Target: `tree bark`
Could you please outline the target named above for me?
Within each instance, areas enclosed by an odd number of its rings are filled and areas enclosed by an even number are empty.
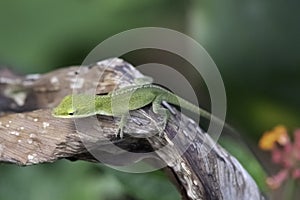
[[[217,144],[192,120],[181,114],[176,110],[171,116],[163,135],[158,137],[156,124],[161,120],[152,111],[150,106],[132,112],[124,131],[126,136],[121,139],[116,137],[117,121],[113,117],[99,116],[78,120],[55,118],[51,115],[51,111],[61,100],[65,96],[74,92],[90,91],[96,94],[108,93],[114,89],[132,84],[134,78],[144,76],[129,64],[120,59],[115,58],[96,63],[89,66],[79,66],[69,67],[53,71],[43,75],[36,75],[18,76],[5,69],[0,70],[0,161],[24,166],[28,165],[52,162],[64,158],[72,160],[83,160],[93,162],[101,162],[120,165],[137,162],[144,159],[149,163],[156,165],[149,157],[154,157],[161,163],[165,163],[174,181],[181,193],[183,199],[264,199],[254,181],[237,160]],[[100,160],[96,155],[102,155]],[[127,152],[134,152],[133,156]],[[119,148],[111,148],[115,145]],[[135,135],[125,133],[136,133]],[[100,122],[95,124],[90,122]]]

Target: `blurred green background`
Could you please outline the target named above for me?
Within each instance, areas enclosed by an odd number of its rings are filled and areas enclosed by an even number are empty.
[[[228,1],[206,0],[146,0],[142,1],[134,0],[126,1],[116,0],[112,1],[78,0],[53,1],[37,0],[20,1],[0,0],[0,64],[11,68],[20,73],[43,73],[59,67],[77,64],[81,64],[86,55],[103,40],[122,31],[138,27],[151,26],[165,27],[183,32],[197,40],[209,53],[217,65],[222,75],[226,89],[228,101],[228,122],[233,125],[255,144],[262,132],[278,124],[284,124],[292,130],[299,126],[300,90],[300,24],[299,1],[264,1],[258,0],[246,1],[232,0]],[[144,174],[126,174],[102,166],[81,162],[60,161],[56,163],[23,168],[4,164],[0,165],[0,199],[32,199],[99,199],[103,200],[124,199],[179,199],[179,195],[174,186],[168,181],[163,173],[159,172]],[[263,190],[265,190],[263,172],[252,156],[245,150],[229,141],[224,140],[223,144],[244,164]],[[137,53],[124,58],[135,65],[156,59],[152,56]],[[160,58],[163,62],[176,64],[176,62]],[[197,80],[190,79],[197,86]]]

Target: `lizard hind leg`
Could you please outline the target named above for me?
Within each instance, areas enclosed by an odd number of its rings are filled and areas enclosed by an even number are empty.
[[[170,114],[168,110],[162,106],[162,101],[164,100],[163,95],[160,95],[156,97],[152,103],[152,108],[154,113],[160,115],[158,116],[162,117],[162,121],[161,123],[157,123],[156,125],[159,131],[159,136],[162,136],[164,130],[165,130],[167,123],[168,117],[169,119]]]

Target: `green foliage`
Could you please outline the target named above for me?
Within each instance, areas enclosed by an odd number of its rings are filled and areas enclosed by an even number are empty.
[[[81,0],[65,1],[29,0],[25,2],[17,1],[2,0],[0,3],[0,62],[17,67],[17,70],[26,73],[39,73],[48,71],[55,67],[64,66],[81,63],[88,52],[105,39],[113,35],[125,30],[141,26],[161,26],[170,27],[176,29],[182,29],[183,19],[183,15],[185,11],[185,7],[181,5],[179,1],[163,0],[147,0],[143,1],[135,0],[131,0],[130,2],[118,0],[112,1],[79,1]]]
[[[53,164],[49,164],[26,167],[21,167],[10,165],[1,165],[0,176],[0,199],[5,199],[24,200],[22,199],[38,200],[42,199],[49,200],[55,199],[70,200],[80,200],[84,199],[93,200],[106,200],[127,199],[124,197],[131,197],[134,199],[152,199],[171,200],[180,199],[175,187],[168,181],[161,172],[142,174],[129,174],[113,170],[106,167],[79,161],[75,162],[63,161],[63,160]]]

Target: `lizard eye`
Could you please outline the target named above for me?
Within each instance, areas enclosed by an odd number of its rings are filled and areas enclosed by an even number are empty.
[[[75,111],[74,109],[70,109],[68,112],[69,117],[70,116],[74,115]]]

